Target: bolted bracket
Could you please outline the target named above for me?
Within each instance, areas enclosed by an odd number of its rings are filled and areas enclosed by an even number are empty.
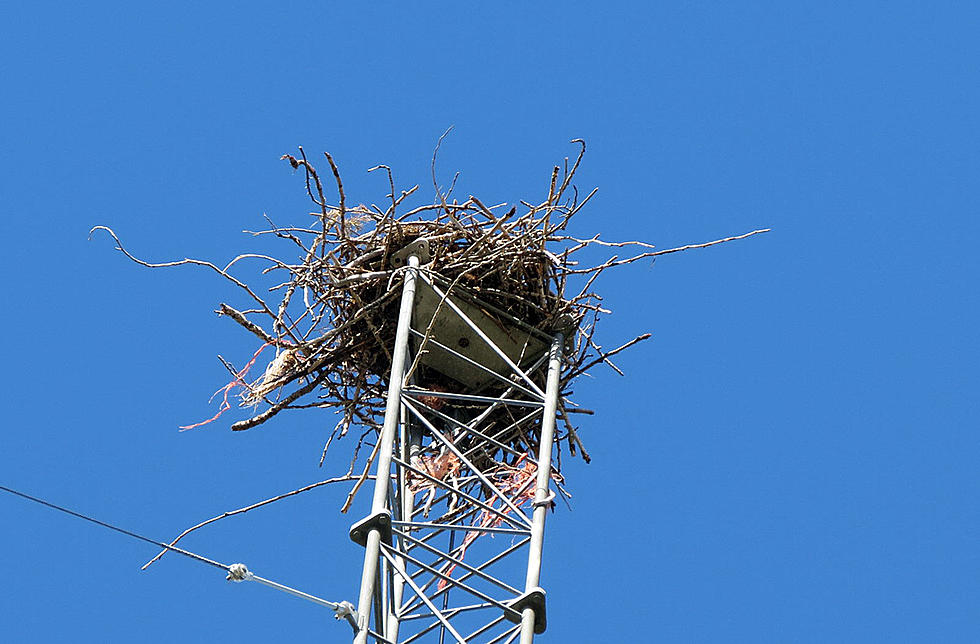
[[[383,542],[390,545],[392,541],[391,514],[389,510],[383,510],[379,512],[369,516],[354,524],[350,529],[349,535],[352,541],[362,546],[366,546],[367,538],[368,533],[373,529],[379,530]]]
[[[543,633],[547,626],[545,601],[546,597],[545,591],[539,587],[534,587],[509,603],[507,607],[521,615],[526,608],[530,608],[534,610],[534,633],[539,634]],[[515,615],[510,611],[505,611],[504,614],[507,619],[514,623],[521,623],[521,617]]]
[[[419,238],[398,251],[392,254],[390,262],[393,267],[398,268],[407,265],[409,255],[416,255],[419,259],[419,264],[425,264],[429,262],[431,257],[430,245],[428,239],[423,238]]]

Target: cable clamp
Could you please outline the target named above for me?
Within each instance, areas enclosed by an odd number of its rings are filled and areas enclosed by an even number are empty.
[[[556,493],[552,490],[549,490],[549,495],[544,499],[537,501],[533,502],[532,507],[536,508],[544,506],[549,508],[556,497]]]
[[[252,577],[252,574],[243,563],[236,563],[229,566],[228,571],[227,580],[237,582],[248,580]]]
[[[355,608],[351,602],[347,601],[342,601],[333,609],[335,614],[334,617],[338,620],[347,618],[349,615],[353,620],[356,625],[356,615]]]

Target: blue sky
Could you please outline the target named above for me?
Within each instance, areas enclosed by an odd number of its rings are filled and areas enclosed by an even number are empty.
[[[368,8],[292,3],[170,3],[156,7],[94,2],[79,6],[8,2],[1,10],[0,192],[8,239],[0,253],[6,330],[0,482],[163,540],[204,518],[347,470],[342,448],[316,467],[331,418],[301,411],[249,432],[231,434],[226,423],[179,434],[175,428],[211,415],[206,398],[227,380],[215,353],[241,362],[255,349],[250,338],[210,311],[238,295],[203,270],[144,270],[125,261],[105,237],[86,238],[92,225],[111,225],[134,252],[155,261],[191,256],[221,261],[264,244],[240,233],[271,219],[303,223],[309,210],[300,178],[278,159],[298,146],[335,155],[351,202],[383,201],[387,182],[366,168],[387,162],[402,187],[419,184],[429,200],[429,159],[439,133],[455,125],[440,154],[441,179],[460,171],[460,192],[499,202],[543,197],[552,164],[575,152],[572,137],[590,143],[577,185],[600,193],[579,216],[577,233],[675,246],[771,226],[768,235],[625,268],[599,281],[612,315],[603,320],[602,340],[610,347],[648,330],[654,337],[621,358],[627,378],[600,372],[577,388],[577,399],[600,412],[581,428],[594,462],[566,467],[574,504],[550,517],[542,582],[549,592],[549,642],[974,642],[980,639],[978,531],[978,171],[980,167],[980,12],[970,3],[737,3],[524,5],[378,4]],[[0,613],[5,641],[346,641],[347,632],[323,610],[262,588],[225,584],[219,572],[173,556],[139,573],[152,548],[4,495],[0,500]],[[365,507],[338,514],[346,489],[320,490],[216,525],[188,539],[188,548],[334,600],[355,598],[362,554],[345,533]]]

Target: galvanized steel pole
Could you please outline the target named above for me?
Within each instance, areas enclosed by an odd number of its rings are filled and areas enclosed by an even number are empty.
[[[390,472],[395,436],[400,417],[400,407],[412,312],[415,297],[418,257],[410,254],[404,280],[397,325],[385,415],[379,442],[376,465],[376,479],[371,514],[375,516],[387,509],[387,500],[390,484]],[[371,610],[380,554],[381,530],[376,526],[370,528],[366,536],[365,553],[357,612],[358,631],[353,644],[367,644]]]
[[[558,400],[562,353],[564,338],[562,334],[557,334],[554,338],[550,350],[545,395],[545,402],[541,428],[536,487],[525,589],[525,594],[539,591],[539,584],[544,535],[545,521],[550,501],[553,497],[550,490],[551,476],[551,461]],[[522,609],[521,635],[520,644],[532,644],[535,631],[535,609],[529,605]]]
[[[397,642],[401,616],[399,612],[404,595],[406,567],[404,557],[396,554],[393,565],[394,572],[392,579],[391,600],[387,609],[388,613],[385,626],[384,637],[393,642]],[[399,521],[411,521],[414,508],[414,495],[409,489],[407,473],[403,468],[399,468],[396,485],[397,491],[395,498],[398,512],[393,518]],[[400,456],[403,462],[410,462],[413,455],[412,451],[417,451],[416,440],[420,440],[418,433],[411,425],[407,408],[401,404],[400,409],[400,429],[399,434]]]

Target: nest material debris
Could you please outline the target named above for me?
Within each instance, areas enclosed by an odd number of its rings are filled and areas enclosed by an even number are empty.
[[[241,406],[254,406],[260,404],[264,398],[283,386],[286,382],[288,375],[298,367],[302,359],[302,354],[300,349],[293,347],[288,347],[281,350],[268,365],[262,377],[250,385],[241,395]]]

